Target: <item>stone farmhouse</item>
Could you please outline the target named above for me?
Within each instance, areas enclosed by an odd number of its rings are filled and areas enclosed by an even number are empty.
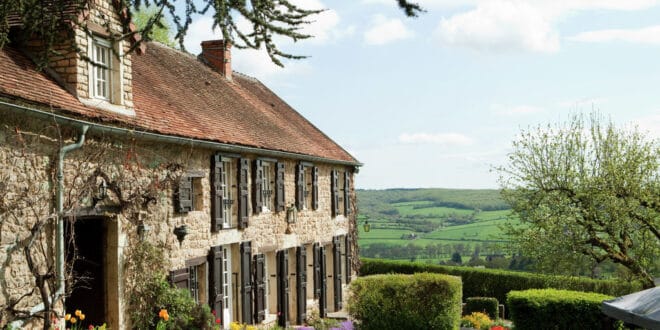
[[[257,324],[302,324],[314,308],[323,316],[342,310],[346,288],[357,269],[355,175],[360,165],[358,161],[255,78],[231,71],[231,45],[220,40],[202,42],[203,52],[197,57],[156,43],[144,43],[134,52],[128,52],[139,36],[119,42],[113,37],[135,30],[118,0],[95,0],[78,15],[87,32],[74,24],[70,42],[82,52],[64,52],[49,58],[49,66],[38,70],[35,59],[44,46],[34,40],[13,40],[0,51],[0,301],[0,327],[31,314],[38,315],[47,307],[40,293],[54,299],[66,296],[65,303],[53,306],[60,317],[65,310],[84,308],[91,323],[107,323],[110,329],[131,328],[127,305],[132,247],[143,240],[162,247],[171,284],[188,290],[200,304],[210,304],[227,328],[230,322]],[[11,29],[20,29],[20,23],[14,22]]]

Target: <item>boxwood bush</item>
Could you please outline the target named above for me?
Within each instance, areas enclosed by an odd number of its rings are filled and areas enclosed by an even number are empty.
[[[498,319],[498,299],[491,297],[470,297],[465,300],[465,305],[463,309],[463,315],[469,315],[474,312],[481,312],[486,314],[492,319]]]
[[[550,288],[600,293],[615,296],[619,296],[642,290],[642,285],[638,282],[631,282],[611,280],[596,280],[587,278],[549,275],[501,270],[426,264],[418,262],[399,261],[365,258],[361,258],[362,265],[360,269],[360,275],[386,274],[391,273],[411,274],[421,272],[439,273],[452,275],[461,277],[463,285],[463,297],[493,297],[502,302],[506,301],[506,294],[513,290],[520,290]]]
[[[602,301],[614,298],[603,294],[551,289],[533,289],[522,291],[512,291],[508,293],[507,303],[511,316],[517,330],[536,329],[601,329],[606,317],[600,309]]]
[[[412,275],[393,274],[389,275],[377,275],[361,277],[352,282],[350,288],[351,292],[348,302],[348,311],[361,330],[412,329],[458,329],[460,324],[461,305],[462,301],[461,290],[461,280],[457,277],[438,274],[421,273]]]

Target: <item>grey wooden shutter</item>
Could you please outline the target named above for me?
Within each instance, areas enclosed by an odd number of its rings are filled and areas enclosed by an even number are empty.
[[[319,243],[313,243],[313,272],[314,270],[313,276],[314,294],[314,298],[319,299],[320,295],[321,287],[321,277],[320,270],[321,272],[320,253],[320,247]]]
[[[224,203],[224,182],[222,182],[224,167],[221,156],[216,154],[212,156],[211,167],[211,220],[211,231],[216,232],[222,229],[224,212],[223,213]]]
[[[278,297],[278,325],[285,327],[289,327],[289,289],[288,272],[289,274],[288,265],[288,250],[282,250],[277,252],[277,263]]]
[[[339,213],[339,202],[338,181],[338,171],[333,169],[331,173],[331,184],[332,206],[332,216],[335,217],[340,214]]]
[[[189,269],[190,268],[186,267],[181,269],[170,271],[169,280],[172,285],[177,288],[184,289],[190,289],[190,276]]]
[[[253,323],[252,315],[253,317],[252,308],[252,289],[251,280],[252,276],[251,247],[251,242],[244,242],[240,244],[241,264],[241,289],[242,311],[242,323],[251,324]]]
[[[319,249],[320,274],[320,288],[319,307],[320,317],[324,318],[327,317],[328,312],[327,303],[327,279],[326,275],[327,271],[326,254],[326,250],[324,246],[321,246]]]
[[[348,216],[351,212],[350,201],[350,183],[351,185],[350,178],[350,172],[345,170],[344,175],[344,207],[345,211],[344,214]]]
[[[248,227],[249,217],[249,195],[248,186],[249,164],[249,160],[242,157],[239,161],[239,171],[238,177],[239,181],[239,215],[238,213],[239,221],[239,226],[242,230]]]
[[[255,274],[254,278],[255,298],[255,323],[261,323],[265,318],[266,311],[265,310],[265,289],[266,285],[265,264],[265,258],[264,254],[258,254],[254,256],[254,270]]]
[[[296,255],[296,278],[297,300],[297,324],[303,324],[306,320],[306,301],[307,281],[307,277],[306,272],[307,266],[306,249],[304,245],[297,247]]]
[[[276,211],[284,211],[286,206],[285,203],[285,164],[279,162],[277,163],[276,184]]]
[[[192,211],[192,199],[193,193],[192,191],[193,187],[192,178],[187,176],[183,176],[179,182],[177,194],[177,212],[182,213],[186,213]]]
[[[254,173],[254,210],[252,210],[256,213],[260,213],[263,207],[264,202],[263,198],[263,179],[264,175],[263,168],[263,160],[255,160]]]
[[[312,172],[313,170],[312,185],[312,198],[313,208],[314,210],[318,210],[319,206],[319,200],[318,181],[319,171],[318,167],[314,166]]]
[[[333,239],[333,270],[334,292],[334,307],[335,311],[341,310],[342,306],[342,276],[341,269],[342,265],[341,260],[341,249],[342,241],[340,236],[334,236]]]
[[[352,254],[352,242],[351,235],[347,234],[345,237],[346,265],[345,269],[346,277],[346,283],[350,283],[351,281],[352,269],[352,263],[353,259]]]
[[[209,292],[210,292],[209,303],[211,309],[215,311],[217,315],[221,316],[223,311],[223,302],[224,296],[222,279],[223,261],[222,246],[215,246],[211,248],[209,257],[210,261]],[[222,323],[224,319],[220,317]]]
[[[299,163],[297,166],[296,177],[296,207],[300,210],[304,209],[305,203],[305,198],[304,194],[305,190],[305,180],[304,175],[305,169],[303,164]]]

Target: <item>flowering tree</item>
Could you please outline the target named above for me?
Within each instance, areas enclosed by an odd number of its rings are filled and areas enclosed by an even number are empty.
[[[524,254],[538,260],[540,268],[568,270],[574,263],[586,259],[599,263],[608,260],[623,266],[647,287],[654,287],[652,272],[660,270],[660,149],[657,142],[648,138],[635,129],[629,130],[620,129],[610,122],[606,122],[596,113],[587,120],[582,116],[575,116],[567,124],[540,126],[523,132],[514,143],[507,166],[499,168],[504,198],[522,222],[522,226],[509,226],[508,231],[516,241]]]

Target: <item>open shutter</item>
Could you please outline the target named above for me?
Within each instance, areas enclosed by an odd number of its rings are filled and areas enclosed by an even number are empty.
[[[304,166],[301,162],[297,165],[296,176],[296,206],[298,210],[302,210],[305,205],[305,185],[304,170],[305,172]]]
[[[345,269],[346,276],[345,274],[347,284],[351,282],[352,268],[352,263],[353,259],[352,254],[352,241],[351,236],[352,235],[348,234],[345,237],[346,264]]]
[[[331,184],[332,206],[332,216],[335,217],[340,214],[339,213],[339,202],[338,181],[338,171],[333,169],[331,173]]]
[[[276,185],[276,211],[284,211],[286,206],[285,203],[285,164],[277,162]]]
[[[320,297],[321,289],[321,272],[320,274],[321,269],[320,256],[320,247],[319,243],[313,243],[313,268],[314,272],[313,276],[314,286],[314,298],[318,299]]]
[[[319,247],[320,274],[320,290],[319,305],[320,317],[326,318],[328,313],[327,302],[327,279],[326,275],[327,271],[326,256],[326,250],[324,246]]]
[[[312,181],[312,199],[313,209],[316,210],[319,208],[319,200],[318,181],[319,171],[318,167],[314,166],[312,172],[313,172]]]
[[[254,173],[254,210],[252,210],[256,213],[261,213],[263,206],[264,202],[263,197],[264,199],[263,192],[263,179],[264,175],[263,168],[263,160],[255,160]]]
[[[216,154],[212,156],[211,167],[211,217],[212,221],[211,226],[212,231],[216,232],[222,229],[223,224],[224,192],[224,182],[222,182],[224,167],[221,156]]]
[[[211,248],[209,257],[210,261],[209,291],[210,295],[209,304],[212,310],[216,311],[216,315],[222,315],[223,311],[223,303],[224,295],[223,291],[222,274],[223,259],[222,248],[221,246],[215,246]],[[221,322],[225,322],[223,318],[220,318]]]
[[[351,212],[350,203],[350,172],[345,170],[344,175],[344,208],[345,212],[343,213],[348,216]]]
[[[179,182],[177,194],[177,212],[182,213],[186,213],[192,211],[192,195],[193,197],[192,186],[193,188],[192,178],[187,176],[183,176]]]
[[[242,318],[242,323],[251,324],[253,323],[252,315],[253,317],[252,308],[252,285],[251,276],[252,278],[251,246],[251,242],[244,242],[240,244],[241,264],[241,282]]]
[[[289,327],[289,301],[288,260],[288,250],[282,250],[277,252],[277,263],[278,297],[278,324],[282,327]]]
[[[249,203],[248,180],[249,170],[249,159],[241,158],[239,162],[239,172],[238,176],[239,188],[239,226],[242,230],[248,227],[248,223],[249,213],[248,209]]]
[[[306,320],[306,302],[307,280],[306,270],[307,266],[306,249],[304,245],[297,247],[296,255],[296,275],[297,305],[297,324],[303,324]]]
[[[169,278],[170,283],[175,287],[181,289],[190,289],[190,280],[189,269],[190,268],[186,267],[181,269],[170,271]]]
[[[341,236],[334,236],[333,239],[333,270],[334,292],[334,310],[338,311],[342,309],[342,279],[341,266],[342,268],[341,257],[342,241]]]
[[[255,274],[254,278],[255,298],[255,323],[260,323],[264,321],[266,312],[265,309],[265,288],[266,284],[265,269],[265,258],[264,254],[259,254],[254,256],[254,270]]]

